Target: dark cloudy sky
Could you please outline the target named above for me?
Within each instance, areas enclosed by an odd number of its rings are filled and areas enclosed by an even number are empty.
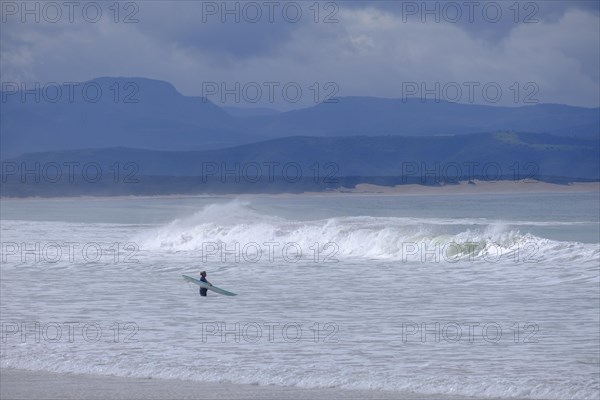
[[[78,82],[103,76],[145,77],[169,81],[183,94],[200,96],[217,87],[235,88],[236,82],[248,91],[240,95],[238,106],[263,106],[286,109],[309,105],[333,93],[339,96],[371,96],[400,98],[408,94],[431,97],[482,104],[521,105],[531,101],[558,103],[592,107],[599,107],[600,33],[599,1],[472,1],[440,2],[372,1],[291,2],[267,1],[248,2],[154,1],[120,2],[116,8],[113,2],[75,2],[70,9],[62,3],[27,2],[28,11],[23,9],[23,2],[2,1],[1,43],[1,82],[35,83]],[[219,92],[208,97],[218,104],[222,102]],[[234,95],[226,95],[228,105],[236,105]],[[282,92],[285,85],[291,91],[286,99]],[[257,99],[256,86],[263,87],[263,93]],[[298,87],[303,91],[299,99],[293,92]],[[273,99],[269,99],[269,86],[273,91]],[[97,16],[99,5],[103,15]]]

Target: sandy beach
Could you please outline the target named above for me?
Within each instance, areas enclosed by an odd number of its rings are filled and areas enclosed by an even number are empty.
[[[408,393],[370,390],[345,390],[332,388],[316,389],[308,389],[293,387],[245,385],[222,383],[212,383],[176,380],[129,378],[109,376],[63,374],[2,368],[0,372],[0,397],[4,400],[14,399],[25,400],[50,400],[61,399],[68,400],[101,399],[105,400],[112,399],[200,399],[211,400],[215,399],[236,400],[246,399],[267,400],[309,400],[317,399],[340,400],[344,399],[385,400],[391,399],[424,400],[442,399],[449,400],[458,400],[475,399],[470,397],[423,395]]]
[[[425,195],[429,196],[440,195],[472,195],[505,194],[550,193],[577,193],[600,192],[600,182],[571,182],[567,184],[560,184],[531,180],[480,181],[476,180],[471,182],[466,181],[438,186],[431,186],[416,184],[407,184],[392,186],[384,186],[365,183],[357,184],[354,188],[341,187],[333,190],[297,193],[282,192],[278,193],[224,193],[168,194],[144,195],[87,196],[41,197],[37,196],[19,197],[19,201],[36,200],[42,199],[47,200],[60,200],[77,198],[81,200],[106,199],[112,200],[141,199],[185,199],[201,197],[237,197],[242,198],[273,197],[319,196],[342,195],[354,196],[359,195],[405,195],[416,196]],[[18,197],[0,196],[0,199],[9,200]]]
[[[359,184],[352,188],[343,188],[327,193],[370,194],[407,195],[457,195],[470,194],[474,195],[483,194],[533,193],[572,193],[595,192],[600,191],[600,182],[575,182],[567,184],[559,184],[530,180],[508,181],[480,181],[476,180],[471,183],[464,181],[452,185],[434,186],[428,186],[415,184],[411,184],[392,186],[382,186],[370,184]]]

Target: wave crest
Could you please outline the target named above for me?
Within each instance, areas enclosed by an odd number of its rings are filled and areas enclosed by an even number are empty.
[[[570,262],[598,261],[600,253],[598,245],[556,241],[521,232],[504,223],[484,223],[474,224],[472,220],[438,221],[431,219],[362,216],[358,217],[339,217],[309,221],[291,220],[260,213],[247,202],[235,201],[225,204],[211,204],[188,218],[179,219],[144,234],[138,241],[143,249],[165,251],[192,251],[201,253],[207,249],[207,244],[227,250],[246,247],[250,244],[262,247],[269,243],[281,246],[291,242],[308,254],[317,246],[322,251],[331,253],[334,246],[336,258],[360,258],[390,260],[399,260],[404,262],[423,261],[457,262],[463,260],[480,260],[495,262],[502,260],[531,263],[543,261]]]

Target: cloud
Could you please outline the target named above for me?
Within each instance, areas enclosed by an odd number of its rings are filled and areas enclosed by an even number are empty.
[[[230,88],[255,83],[263,87],[264,93],[257,104],[241,99],[240,106],[268,106],[276,108],[291,108],[310,105],[323,100],[328,94],[403,97],[407,83],[415,82],[427,90],[446,87],[454,97],[457,84],[463,91],[460,101],[469,102],[469,82],[478,82],[480,86],[473,87],[474,103],[489,103],[482,91],[484,84],[496,83],[503,91],[497,104],[520,105],[529,96],[540,101],[599,107],[600,18],[596,7],[590,7],[590,2],[539,2],[538,22],[527,24],[511,21],[493,24],[485,21],[450,23],[421,22],[420,18],[407,18],[394,2],[360,2],[336,3],[339,7],[326,9],[327,2],[321,3],[317,19],[311,2],[302,4],[302,17],[294,23],[275,13],[271,22],[265,13],[259,23],[248,22],[241,13],[239,23],[234,22],[235,16],[214,14],[200,2],[141,2],[135,14],[139,23],[115,23],[108,4],[103,4],[106,16],[94,24],[81,19],[56,23],[22,23],[14,18],[2,23],[1,48],[2,82],[62,82],[87,80],[99,76],[140,76],[170,81],[186,95],[202,95],[206,82],[216,82]],[[297,104],[285,101],[282,87],[289,82],[297,82],[303,93]],[[268,82],[280,82],[274,91],[275,103],[269,102]],[[338,23],[322,23],[330,15]],[[122,20],[128,10],[123,9],[118,17]],[[229,104],[233,102],[233,96],[225,96]],[[220,95],[211,99],[220,102]],[[332,81],[336,86],[325,86]]]

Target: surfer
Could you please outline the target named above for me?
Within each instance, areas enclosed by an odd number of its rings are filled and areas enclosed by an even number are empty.
[[[206,278],[207,274],[206,271],[202,271],[200,274],[201,276],[200,281],[204,282],[211,286],[213,286]],[[207,289],[201,287],[200,290],[200,296],[207,296]]]

